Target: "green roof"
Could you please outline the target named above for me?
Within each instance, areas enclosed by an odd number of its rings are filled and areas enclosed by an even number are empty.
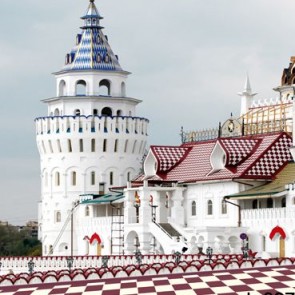
[[[80,195],[83,196],[93,196],[93,199],[92,199],[81,201],[81,204],[99,204],[110,203],[116,201],[120,199],[123,199],[124,197],[123,192],[122,194],[114,195],[109,194],[105,195],[93,195],[95,194],[89,195]]]
[[[283,192],[287,189],[286,188],[285,186],[295,181],[295,163],[288,163],[281,172],[279,172],[274,180],[268,183],[239,193],[226,196],[225,195],[226,198],[235,199],[241,199],[262,198],[275,197],[275,195]]]

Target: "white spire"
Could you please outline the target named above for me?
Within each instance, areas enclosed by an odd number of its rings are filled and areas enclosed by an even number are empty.
[[[238,93],[239,96],[241,96],[241,116],[249,111],[250,106],[251,107],[253,101],[253,97],[258,93],[253,93],[251,88],[250,81],[248,73],[247,73],[245,82],[244,89],[243,91]]]

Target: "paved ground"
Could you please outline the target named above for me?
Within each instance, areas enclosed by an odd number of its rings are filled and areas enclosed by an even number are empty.
[[[7,287],[0,287],[0,295],[62,295],[66,294],[77,295],[136,295],[140,294],[149,295],[186,295],[221,294],[232,295],[236,294],[247,295],[263,294],[268,295],[295,295],[295,266],[281,266],[279,267],[270,267],[246,269],[229,270],[223,271],[203,272],[184,274],[177,274],[153,276],[147,276],[128,278],[107,279],[96,281],[85,281],[65,283]]]

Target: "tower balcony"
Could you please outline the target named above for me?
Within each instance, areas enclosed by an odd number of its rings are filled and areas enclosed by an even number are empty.
[[[105,135],[110,133],[117,134],[136,134],[140,135],[147,136],[147,129],[149,120],[141,117],[121,116],[97,116],[92,115],[88,116],[54,116],[40,117],[35,119],[36,125],[36,135],[62,134],[66,134],[68,135],[72,133],[76,134],[83,133],[101,133]]]

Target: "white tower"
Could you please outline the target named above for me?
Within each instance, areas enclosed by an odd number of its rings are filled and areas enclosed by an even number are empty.
[[[252,93],[252,90],[250,85],[250,81],[248,75],[247,75],[245,83],[244,90],[237,95],[241,96],[241,110],[240,114],[241,116],[247,113],[252,104],[253,100],[253,97],[258,94],[256,93]]]
[[[109,187],[126,185],[127,181],[139,173],[141,162],[147,143],[147,135],[148,119],[136,117],[136,107],[140,100],[126,96],[126,81],[129,73],[122,69],[108,42],[108,38],[103,33],[100,25],[101,17],[95,5],[94,0],[90,0],[89,7],[82,19],[84,23],[81,34],[77,34],[75,47],[66,56],[65,65],[62,70],[54,74],[56,79],[56,97],[43,100],[48,106],[48,115],[36,119],[37,144],[41,160],[41,172],[42,190],[39,211],[40,237],[43,244],[43,255],[64,253],[70,246],[70,225],[65,226],[63,233],[56,244],[58,236],[76,201],[81,194],[102,194],[107,193]]]

